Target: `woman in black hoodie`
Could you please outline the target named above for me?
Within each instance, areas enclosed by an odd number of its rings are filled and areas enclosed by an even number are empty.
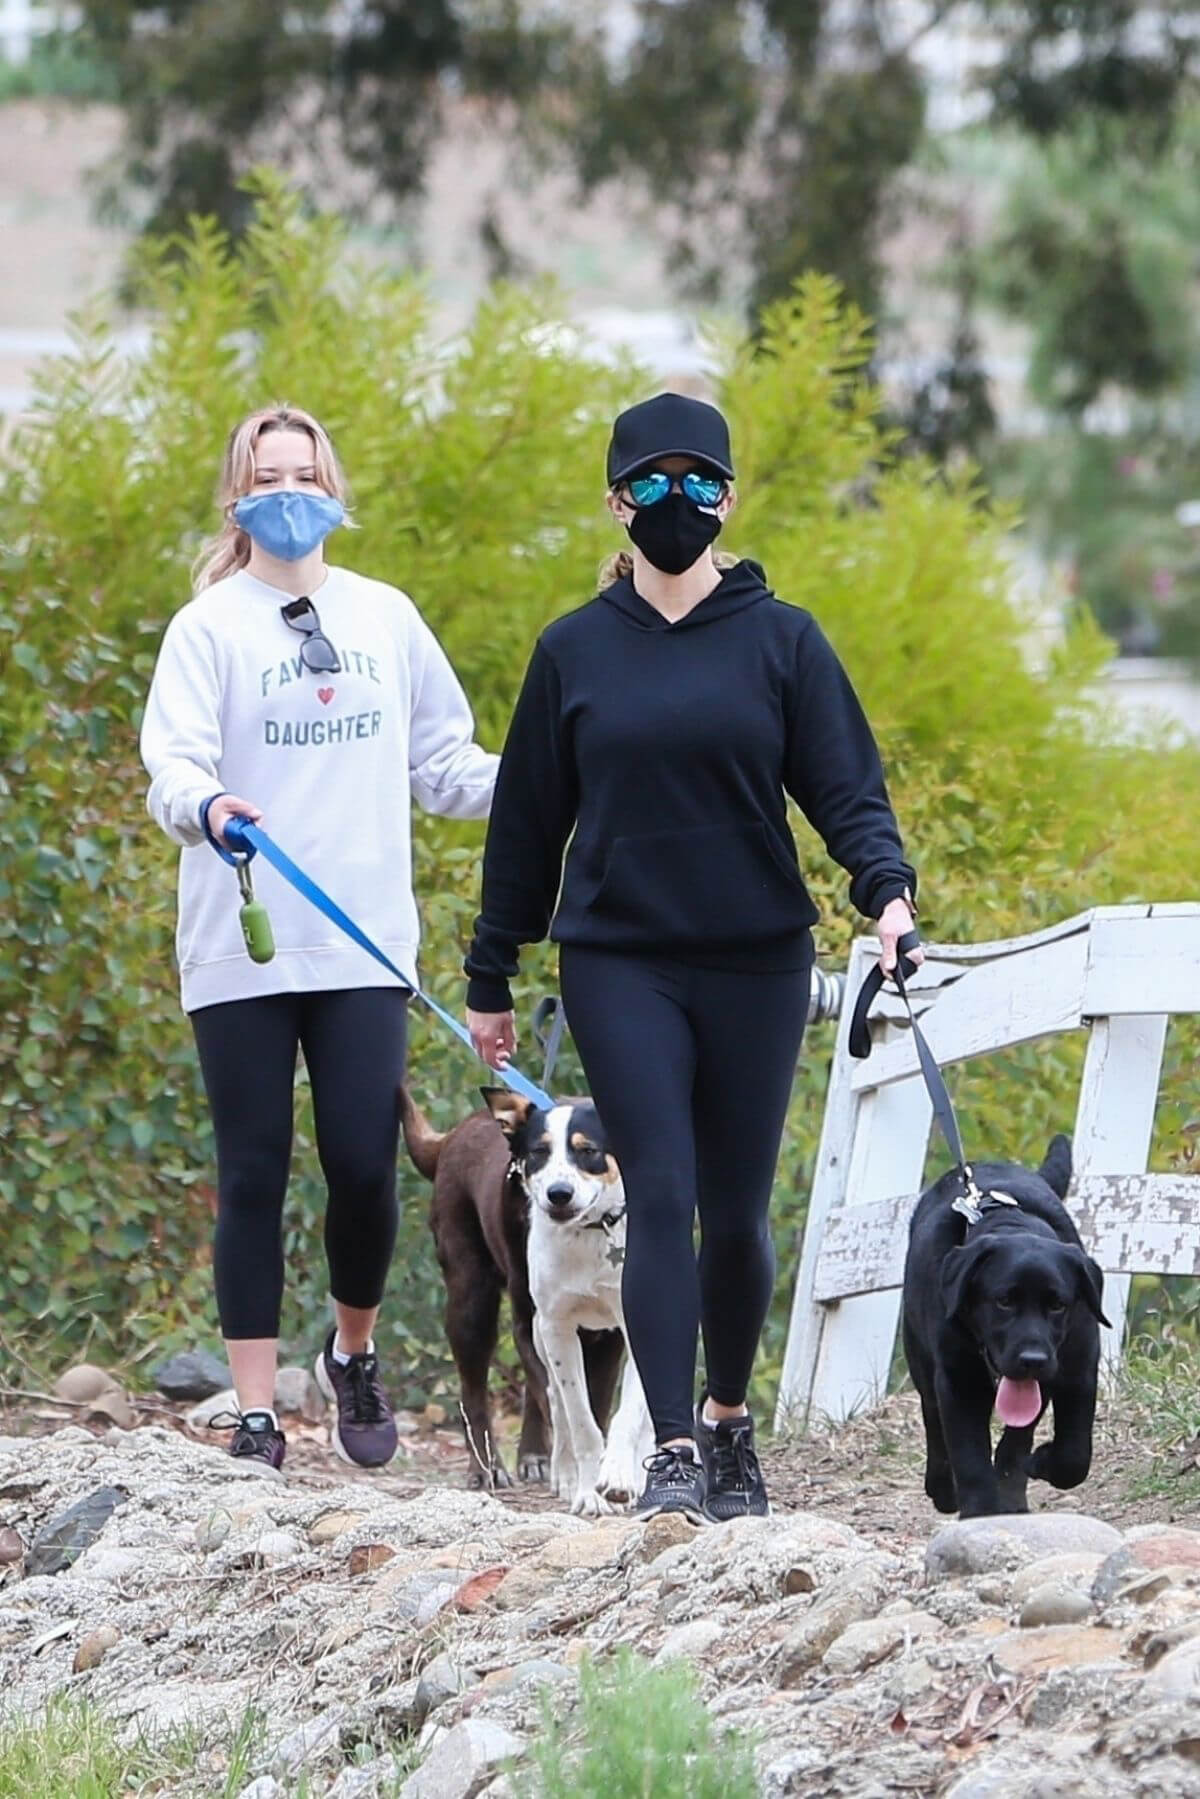
[[[897,939],[912,929],[914,871],[906,862],[873,737],[846,674],[812,616],[775,598],[758,564],[715,557],[711,546],[734,503],[728,426],[715,407],[669,392],[629,409],[616,419],[608,455],[609,507],[633,540],[594,600],[549,625],[536,646],[510,726],[494,798],[484,860],[482,909],[468,956],[468,1020],[481,1056],[500,1068],[516,1046],[510,988],[521,945],[550,935],[559,944],[562,998],[589,1085],[623,1174],[628,1209],[623,1311],[657,1437],[640,1511],[676,1509],[716,1519],[768,1510],[745,1394],[776,1271],[767,1210],[808,1003],[816,909],[804,886],[785,806],[791,795],[851,877],[851,901],[878,925],[885,969],[894,965]],[[707,1384],[693,1410],[697,1325],[703,1333]],[[697,1209],[702,1248],[692,1248]]]

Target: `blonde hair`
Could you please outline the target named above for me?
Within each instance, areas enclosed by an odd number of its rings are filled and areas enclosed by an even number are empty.
[[[328,433],[310,413],[286,404],[278,404],[253,412],[232,429],[226,446],[216,498],[225,518],[221,530],[203,546],[193,565],[193,587],[197,593],[246,565],[251,547],[250,537],[234,520],[232,510],[236,502],[253,489],[255,478],[255,450],[261,438],[274,431],[306,432],[313,444],[316,480],[326,493],[344,502],[347,498],[346,480]]]

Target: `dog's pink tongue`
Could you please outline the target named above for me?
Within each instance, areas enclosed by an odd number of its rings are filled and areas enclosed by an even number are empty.
[[[1015,1427],[1023,1427],[1035,1422],[1041,1410],[1042,1398],[1039,1383],[1034,1379],[1016,1380],[1004,1376],[999,1383],[995,1404],[996,1411],[1005,1424]]]

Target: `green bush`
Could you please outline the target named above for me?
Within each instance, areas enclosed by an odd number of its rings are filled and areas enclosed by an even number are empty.
[[[586,598],[614,530],[601,505],[604,438],[613,410],[650,384],[636,369],[612,370],[581,350],[550,291],[497,288],[460,340],[435,343],[428,298],[417,281],[353,266],[335,221],[306,218],[280,185],[264,177],[256,224],[236,251],[202,222],[176,257],[152,248],[143,275],[151,343],[141,359],[122,361],[101,310],[77,322],[74,352],[41,368],[34,411],[4,445],[0,504],[0,942],[0,1304],[6,1317],[77,1343],[95,1332],[126,1356],[212,1328],[210,1285],[211,1138],[171,960],[175,852],[147,821],[135,731],[164,622],[188,594],[187,563],[213,522],[212,484],[229,423],[271,397],[306,405],[329,423],[350,472],[359,531],[335,541],[338,557],[409,590],[447,646],[478,712],[482,740],[497,746],[534,636],[547,619]],[[1006,519],[988,512],[967,480],[948,483],[913,462],[890,463],[865,369],[869,335],[829,281],[813,277],[766,314],[760,339],[719,345],[744,491],[729,543],[761,557],[782,595],[817,612],[852,671],[889,757],[895,799],[920,872],[927,935],[981,940],[1036,928],[1094,903],[1187,898],[1197,756],[1110,747],[1082,698],[1106,650],[1095,631],[1081,625],[1044,679],[1027,671],[1007,593]],[[956,1077],[968,1142],[1031,1156],[1073,1115],[1077,1043],[1020,1050],[994,1079],[980,1069]],[[382,1337],[403,1399],[452,1389],[422,1181],[402,1164],[403,1222]],[[460,959],[476,905],[481,829],[419,819],[416,834],[426,984],[449,1006],[462,1006]],[[773,1387],[833,1039],[819,1028],[799,1073],[775,1208],[783,1270],[759,1376],[760,1399]],[[319,1336],[326,1303],[311,1122],[304,1107],[297,1136],[285,1334],[299,1345]],[[471,1108],[480,1071],[442,1030],[414,1020],[411,1067],[417,1097],[443,1126]],[[844,882],[799,820],[804,860],[825,915],[819,953],[839,967],[854,929]],[[1192,1036],[1176,1029],[1158,1154],[1175,1146]],[[526,958],[521,1010],[553,986],[553,955],[543,947]],[[536,1072],[526,1029],[521,1062]]]
[[[750,1750],[744,1739],[719,1736],[697,1692],[694,1675],[687,1665],[676,1661],[655,1669],[624,1646],[609,1664],[582,1664],[578,1712],[569,1721],[556,1714],[555,1695],[543,1696],[544,1732],[531,1749],[532,1777],[515,1776],[516,1790],[530,1799],[752,1799],[758,1790]]]
[[[0,58],[0,102],[26,98],[59,98],[77,102],[117,102],[119,87],[116,70],[95,52],[95,47],[84,49],[75,33],[55,31],[34,39],[27,59],[19,64]]]

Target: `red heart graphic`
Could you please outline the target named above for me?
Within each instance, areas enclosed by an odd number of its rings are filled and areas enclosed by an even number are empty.
[[[334,696],[335,690],[331,687],[324,687],[317,690],[317,696],[323,705],[328,705]]]

